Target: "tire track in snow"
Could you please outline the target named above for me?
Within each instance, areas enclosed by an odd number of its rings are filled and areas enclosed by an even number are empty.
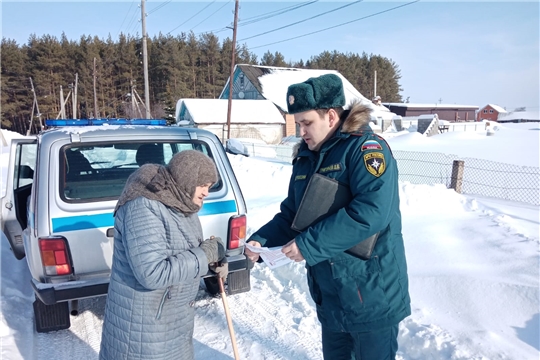
[[[37,341],[37,360],[62,359],[82,359],[89,360],[98,358],[101,335],[102,320],[104,311],[105,301],[105,297],[98,298],[79,300],[79,315],[75,316],[70,316],[71,326],[69,329],[50,333],[36,333]]]

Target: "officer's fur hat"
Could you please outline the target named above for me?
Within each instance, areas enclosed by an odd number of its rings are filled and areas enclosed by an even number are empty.
[[[334,74],[325,74],[325,75],[310,78],[304,82],[290,85],[287,92],[287,102],[289,114],[293,114],[311,110],[336,108],[345,106],[345,99],[343,83],[340,77]]]

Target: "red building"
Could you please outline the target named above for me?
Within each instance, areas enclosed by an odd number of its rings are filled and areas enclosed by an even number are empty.
[[[497,121],[499,114],[506,114],[507,112],[505,109],[497,105],[491,104],[489,104],[479,110],[477,116],[477,121],[487,120],[492,121]]]
[[[437,114],[440,120],[446,120],[452,122],[475,121],[475,115],[479,106],[447,104],[425,104],[403,103],[383,103],[384,106],[394,113],[403,117],[417,117],[421,115],[433,114]]]

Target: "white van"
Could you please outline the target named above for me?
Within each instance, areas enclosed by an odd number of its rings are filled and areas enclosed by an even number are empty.
[[[51,120],[46,122],[48,129],[34,137],[12,140],[5,195],[1,200],[1,229],[6,236],[17,259],[25,258],[32,276],[32,286],[36,296],[34,307],[36,328],[39,333],[70,328],[70,314],[77,315],[77,299],[106,295],[112,262],[114,226],[113,210],[129,175],[146,162],[166,164],[175,153],[189,149],[201,151],[213,159],[218,170],[219,180],[211,189],[199,214],[205,238],[214,235],[226,240],[230,275],[227,281],[227,292],[233,294],[250,290],[249,276],[252,264],[242,252],[246,233],[246,207],[242,194],[223,146],[214,134],[201,129],[166,126],[164,120],[95,120]],[[209,273],[204,281],[210,293],[218,293],[217,280]]]

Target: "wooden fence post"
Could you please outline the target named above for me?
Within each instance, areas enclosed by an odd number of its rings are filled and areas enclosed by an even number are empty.
[[[463,176],[464,168],[464,161],[462,160],[454,160],[453,162],[450,188],[454,189],[457,193],[462,193]]]

